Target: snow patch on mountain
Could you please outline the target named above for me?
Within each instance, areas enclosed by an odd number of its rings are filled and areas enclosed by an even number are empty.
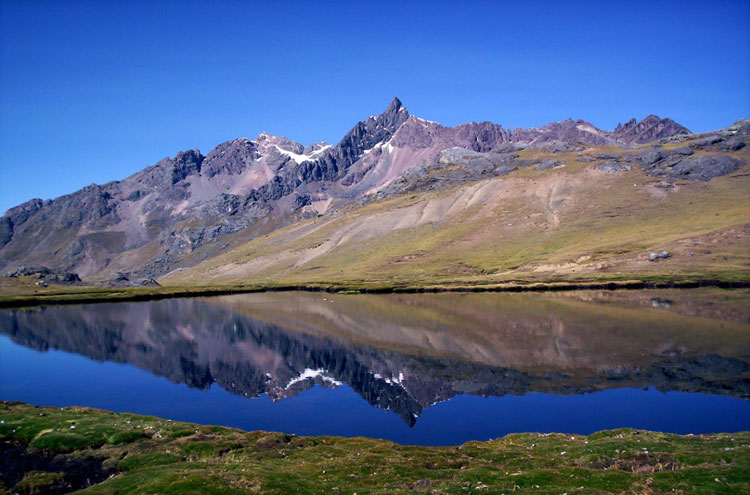
[[[274,145],[274,148],[279,152],[290,157],[298,164],[311,160],[311,156],[303,154],[298,154],[291,151],[285,150],[281,148],[277,145]]]
[[[438,122],[433,121],[425,119],[424,119],[417,117],[414,118],[424,124],[429,124],[442,125]]]
[[[332,385],[339,386],[343,383],[325,374],[325,370],[321,368],[313,370],[307,367],[300,375],[296,377],[291,379],[283,389],[289,389],[293,385],[299,382],[320,377],[324,381],[329,383]]]
[[[388,384],[393,385],[399,385],[403,387],[402,383],[404,379],[404,375],[403,372],[399,372],[398,378],[392,374],[391,378],[384,378],[380,373],[374,373],[373,376],[376,379],[381,380]]]

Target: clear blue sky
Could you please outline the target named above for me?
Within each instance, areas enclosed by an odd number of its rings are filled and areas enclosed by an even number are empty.
[[[220,142],[265,131],[306,143],[323,140],[336,143],[355,122],[380,111],[397,95],[413,114],[449,125],[475,120],[489,120],[510,127],[536,126],[572,116],[611,130],[618,122],[652,113],[673,118],[696,132],[719,128],[750,115],[750,1],[663,2],[654,1],[530,2],[473,1],[343,2],[301,0],[297,2],[165,1],[50,2],[0,0],[0,211],[34,197],[51,198],[90,184],[121,179],[182,149],[198,147],[204,154]]]

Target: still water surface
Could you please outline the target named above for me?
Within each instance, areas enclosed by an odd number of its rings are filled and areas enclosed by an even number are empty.
[[[586,292],[558,294],[331,295],[316,293],[272,293],[142,302],[50,307],[0,311],[0,399],[59,406],[80,405],[159,416],[180,420],[309,435],[323,434],[385,438],[404,444],[449,445],[525,431],[585,433],[624,426],[682,433],[750,430],[750,326],[747,306],[749,291]]]

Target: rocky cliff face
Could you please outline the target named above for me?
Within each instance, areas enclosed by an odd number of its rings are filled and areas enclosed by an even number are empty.
[[[78,273],[84,280],[117,283],[141,279],[152,279],[176,269],[197,264],[229,248],[303,218],[319,215],[384,191],[400,191],[396,185],[411,174],[440,163],[443,151],[456,147],[476,153],[490,153],[489,162],[507,164],[513,146],[527,146],[552,152],[590,145],[630,145],[684,134],[688,130],[670,120],[650,116],[638,123],[631,121],[611,132],[599,130],[587,122],[569,120],[527,130],[509,130],[489,122],[463,124],[453,128],[413,117],[396,97],[383,113],[357,123],[338,144],[314,143],[308,146],[262,132],[255,140],[242,138],[224,142],[204,156],[199,150],[182,151],[123,180],[100,185],[91,185],[74,193],[51,200],[34,199],[11,209],[0,220],[0,269],[5,273],[24,266],[46,265],[56,270]],[[457,181],[476,175],[470,171]]]

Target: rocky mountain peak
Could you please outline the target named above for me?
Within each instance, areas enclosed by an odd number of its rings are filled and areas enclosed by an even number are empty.
[[[184,164],[198,164],[203,161],[203,156],[198,149],[190,149],[192,150],[181,151],[177,153],[175,160],[177,163]]]
[[[396,131],[400,126],[409,116],[408,110],[403,105],[401,101],[396,96],[394,98],[384,112],[378,116],[375,120],[392,133]]]
[[[395,113],[399,111],[403,108],[405,111],[406,109],[398,97],[394,97],[385,111],[384,114],[391,113]]]
[[[283,150],[295,153],[302,153],[304,146],[283,136],[276,136],[262,131],[258,136],[255,141],[259,147],[266,147],[275,146]]]
[[[634,117],[627,121],[624,125],[619,123],[612,134],[618,139],[627,143],[643,144],[660,139],[682,134],[690,134],[689,130],[671,119],[667,118],[663,119],[654,114],[650,114],[638,123]]]
[[[622,132],[623,129],[627,128],[631,128],[635,126],[637,122],[635,118],[631,118],[631,119],[627,121],[624,125],[622,123],[618,123],[616,127],[614,132],[616,133],[618,132]]]
[[[372,148],[379,143],[389,140],[393,135],[409,117],[409,113],[398,98],[394,98],[382,114],[369,118],[356,124],[344,137],[337,146],[337,152],[343,169],[347,168],[358,159],[364,151]]]
[[[255,143],[246,138],[239,138],[220,144],[213,150],[208,153],[202,165],[202,172],[210,178],[220,173],[226,173],[230,175],[238,175],[253,163],[259,156],[256,150]]]

